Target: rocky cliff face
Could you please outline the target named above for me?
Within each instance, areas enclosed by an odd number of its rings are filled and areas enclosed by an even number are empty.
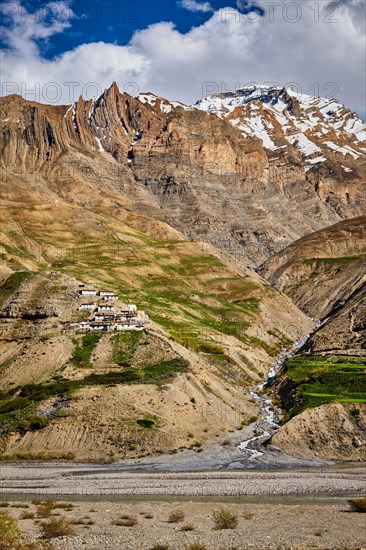
[[[204,102],[192,107],[170,102],[149,94],[143,94],[136,98],[121,93],[114,84],[99,97],[87,102],[81,98],[73,105],[53,107],[25,101],[16,96],[1,98],[0,109],[3,125],[0,143],[4,181],[12,182],[20,178],[28,187],[38,185],[44,194],[51,192],[70,202],[95,204],[99,201],[117,203],[123,208],[165,222],[179,230],[189,239],[209,241],[245,262],[255,266],[298,238],[347,217],[363,213],[366,209],[364,167],[361,137],[360,121],[345,111],[334,110],[334,116],[322,112],[331,106],[307,105],[294,99],[285,91],[273,91],[263,99],[246,95],[234,98],[239,105],[224,115],[219,108],[206,113]],[[342,139],[346,139],[345,127],[355,137],[351,152],[339,151],[328,147],[326,161],[313,162],[315,153],[308,156],[301,145],[319,110],[323,115],[319,126],[324,135],[342,119]],[[265,134],[253,130],[272,123],[271,137],[277,145],[271,148]],[[243,130],[245,116],[253,131]],[[337,148],[343,141],[333,136]],[[311,137],[313,144],[324,138]],[[307,120],[308,128],[299,129]]]
[[[277,288],[287,293],[298,306],[309,315],[320,319],[324,319],[340,307],[366,283],[366,216],[346,220],[300,239],[269,259],[259,268],[259,272]]]
[[[326,459],[365,460],[365,403],[361,403],[364,399],[364,360],[366,353],[366,220],[365,216],[344,221],[300,239],[267,261],[259,271],[278,287],[290,295],[296,304],[310,315],[321,320],[320,326],[311,336],[296,358],[301,366],[296,375],[289,365],[290,379],[286,368],[275,385],[282,405],[288,411],[302,411],[283,426],[272,439],[273,444],[291,453],[303,456],[315,456]],[[317,403],[336,402],[302,410],[306,403],[317,395]]]

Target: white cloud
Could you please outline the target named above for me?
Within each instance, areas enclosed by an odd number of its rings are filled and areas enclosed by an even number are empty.
[[[28,16],[24,22],[15,24],[7,30],[5,38],[10,48],[2,53],[3,94],[15,90],[32,99],[48,102],[70,102],[75,98],[68,95],[71,88],[77,97],[82,92],[89,96],[108,86],[115,80],[121,88],[132,93],[138,91],[151,91],[165,97],[191,103],[210,90],[229,90],[252,82],[263,83],[273,82],[282,85],[294,82],[303,93],[326,95],[336,90],[334,95],[353,109],[365,112],[364,97],[365,82],[364,61],[365,36],[355,15],[351,0],[341,3],[335,17],[339,22],[330,22],[321,2],[318,15],[309,7],[314,5],[307,2],[297,3],[297,12],[292,1],[271,9],[262,17],[255,13],[244,15],[232,8],[224,8],[215,12],[206,22],[184,34],[178,31],[171,22],[162,22],[137,31],[128,45],[123,46],[101,42],[81,45],[52,60],[45,60],[37,46],[36,37],[49,38],[53,33],[61,32],[72,23],[72,15],[68,18],[57,17],[38,26]],[[30,90],[38,86],[36,95],[27,94],[23,82]],[[81,83],[73,87],[68,82]],[[50,82],[55,83],[53,88],[46,84]],[[56,85],[61,92],[56,95]],[[13,88],[5,82],[13,82]]]
[[[196,12],[209,12],[213,11],[213,9],[210,3],[206,1],[201,3],[195,0],[180,0],[178,3],[179,6],[189,11]]]

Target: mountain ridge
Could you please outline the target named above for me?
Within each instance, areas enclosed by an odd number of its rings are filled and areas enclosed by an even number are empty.
[[[305,163],[291,144],[283,156],[272,157],[274,153],[263,148],[262,141],[255,137],[244,138],[241,131],[224,120],[195,108],[185,109],[178,105],[163,113],[160,106],[150,105],[144,93],[144,102],[120,92],[115,84],[93,101],[80,99],[71,106],[47,106],[9,97],[1,99],[4,126],[1,143],[3,169],[14,174],[17,170],[27,179],[29,172],[46,173],[52,188],[57,164],[61,179],[66,180],[62,193],[74,202],[78,198],[67,193],[68,187],[74,187],[73,179],[81,189],[90,176],[95,181],[102,177],[111,183],[117,194],[123,193],[124,203],[138,214],[156,218],[183,232],[188,239],[206,240],[230,253],[246,258],[250,265],[259,265],[269,256],[304,235],[353,215],[361,214],[365,211],[364,172],[360,161],[352,172],[339,171],[339,162],[332,159],[330,170],[321,166],[317,171],[305,171]],[[10,102],[17,113],[9,113]],[[92,159],[93,170],[86,164]],[[19,151],[18,160],[14,157],[14,151]],[[355,159],[347,159],[353,167]],[[51,172],[47,167],[52,160]],[[260,219],[261,231],[257,230]]]

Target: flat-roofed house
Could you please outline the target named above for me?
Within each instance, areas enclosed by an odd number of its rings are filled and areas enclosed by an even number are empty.
[[[103,300],[114,301],[118,301],[118,295],[114,294],[110,294],[107,296],[103,296],[102,298]]]
[[[96,305],[91,303],[87,303],[85,304],[81,304],[79,308],[79,310],[93,310],[95,306]]]
[[[79,291],[80,295],[85,296],[96,296],[98,293],[98,291],[94,289],[83,289]]]
[[[107,305],[102,305],[97,307],[97,311],[100,312],[114,312],[114,307],[113,305],[109,305],[105,304]]]

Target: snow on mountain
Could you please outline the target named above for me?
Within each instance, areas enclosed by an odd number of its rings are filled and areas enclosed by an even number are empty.
[[[339,160],[351,162],[365,159],[366,124],[354,113],[335,100],[300,94],[290,89],[266,86],[252,86],[231,92],[217,93],[196,102],[193,107],[224,118],[241,131],[244,138],[256,137],[262,140],[264,148],[270,152],[293,153],[295,149],[309,169],[329,160],[333,162]]]
[[[141,93],[136,97],[143,103],[147,103],[153,107],[157,107],[161,109],[162,112],[166,114],[170,112],[177,107],[181,107],[186,110],[189,108],[181,102],[173,101],[169,101],[163,98],[161,98],[152,93]]]

